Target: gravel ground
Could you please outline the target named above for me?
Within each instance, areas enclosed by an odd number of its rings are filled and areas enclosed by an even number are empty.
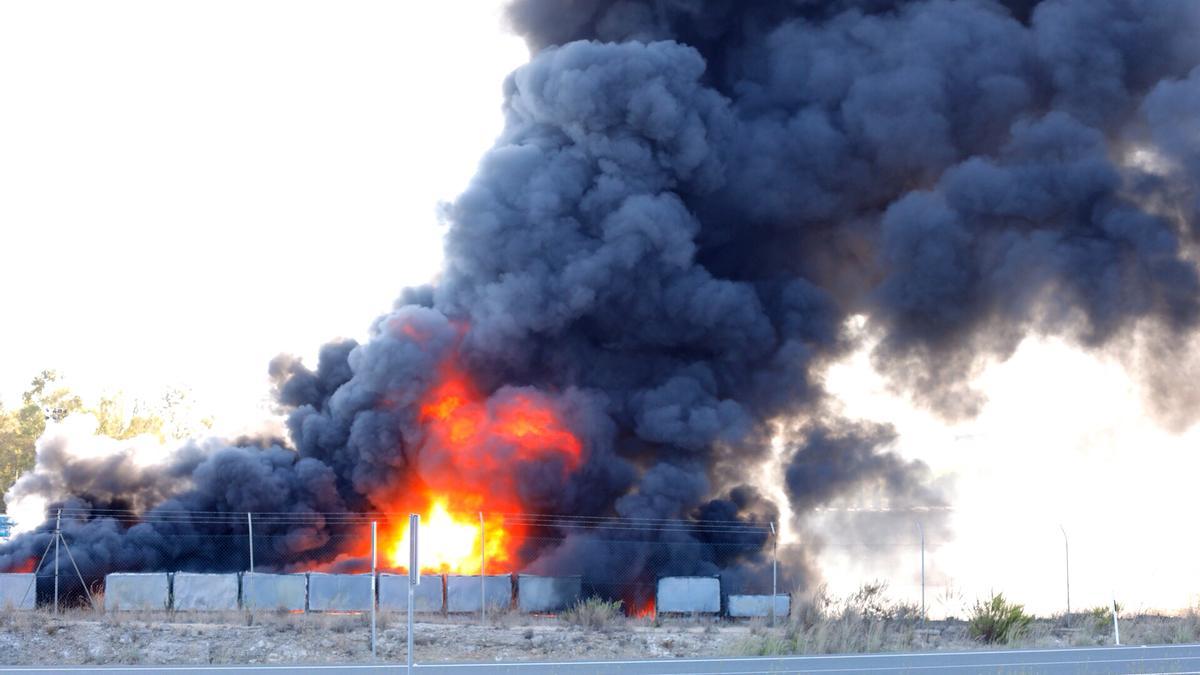
[[[794,625],[768,629],[762,622],[736,623],[725,621],[683,619],[660,621],[618,618],[598,631],[568,625],[558,618],[504,614],[489,618],[488,625],[453,618],[418,622],[415,637],[418,662],[695,657],[749,654],[900,651],[981,648],[986,646],[968,639],[964,622],[868,622],[822,621],[802,627]],[[341,663],[369,661],[369,618],[363,615],[126,613],[102,614],[78,611],[56,617],[46,612],[0,610],[0,665],[275,663]],[[1122,626],[1122,634],[1132,644],[1196,641],[1200,626],[1195,620],[1164,617],[1142,617]],[[1045,647],[1107,643],[1108,637],[1103,628],[1066,630],[1049,620],[1037,622],[1017,647]],[[404,615],[381,614],[378,620],[379,659],[396,662],[406,659]]]
[[[42,612],[13,612],[0,617],[0,661],[3,665],[273,663],[344,663],[369,659],[369,619],[360,615],[271,615],[249,619],[244,615],[202,616],[132,613],[97,617],[83,612],[56,617]],[[624,622],[611,630],[595,631],[566,625],[556,619],[503,616],[483,626],[468,622],[418,622],[414,640],[417,661],[465,661],[612,658],[635,656],[645,658],[735,653],[753,629],[747,624],[736,625],[686,622],[655,627],[648,622]],[[406,636],[403,616],[382,615],[378,619],[379,658],[400,662],[405,659]]]

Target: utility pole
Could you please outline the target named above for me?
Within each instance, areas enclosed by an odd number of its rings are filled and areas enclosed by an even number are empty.
[[[56,527],[51,541],[47,543],[46,547],[34,570],[34,577],[18,605],[22,607],[30,592],[35,593],[35,605],[36,603],[36,581],[53,544],[55,551],[55,583],[54,594],[55,614],[58,610],[58,549],[60,540],[70,560],[91,607],[95,609],[96,605],[70,549],[61,532],[61,509],[56,513]]]

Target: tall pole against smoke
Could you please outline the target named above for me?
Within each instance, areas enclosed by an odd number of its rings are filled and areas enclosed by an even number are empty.
[[[481,625],[486,624],[486,596],[485,592],[486,572],[486,561],[485,528],[483,513],[479,511],[479,531],[480,553],[480,600],[481,606],[480,611]]]
[[[53,590],[54,614],[58,615],[59,609],[59,542],[61,538],[61,508],[56,512],[55,519],[55,527],[53,535],[54,549],[54,567]]]
[[[371,623],[371,652],[373,658],[377,655],[376,646],[377,642],[376,625],[376,620],[378,600],[377,595],[377,521],[371,521],[370,533],[371,541],[370,551],[371,565],[371,615],[370,619]]]
[[[407,672],[411,675],[414,663],[414,637],[415,589],[420,583],[421,577],[419,559],[419,536],[420,514],[409,514],[409,558],[407,592],[407,647],[406,651],[407,667]]]
[[[253,533],[253,526],[251,512],[246,512],[247,522],[247,542],[249,558],[249,569],[250,573],[254,573],[254,556]]]
[[[772,583],[771,594],[770,615],[771,625],[774,626],[776,622],[778,592],[777,588],[778,574],[778,535],[775,524],[773,521],[769,523],[772,540]]]

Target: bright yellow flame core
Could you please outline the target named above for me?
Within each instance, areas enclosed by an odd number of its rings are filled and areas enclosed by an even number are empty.
[[[478,574],[480,570],[480,524],[478,520],[451,514],[444,500],[435,500],[421,519],[419,535],[419,562],[422,572],[441,573]],[[406,569],[409,561],[409,530],[405,523],[399,542],[391,549],[390,558],[393,566]],[[488,551],[488,558],[500,562],[493,556],[502,557],[504,533],[500,528],[486,532],[485,538]]]

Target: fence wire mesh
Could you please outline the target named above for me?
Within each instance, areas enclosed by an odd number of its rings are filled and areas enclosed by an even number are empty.
[[[1162,556],[1147,561],[1151,575],[1114,561],[1110,543],[1096,533],[1043,522],[1011,521],[982,532],[954,531],[941,515],[924,513],[887,514],[839,512],[811,520],[808,529],[776,536],[773,522],[612,518],[521,514],[485,514],[454,542],[439,542],[435,528],[422,541],[430,547],[448,545],[459,564],[432,565],[425,576],[442,590],[424,589],[416,612],[431,615],[460,614],[464,619],[484,611],[521,611],[521,575],[567,579],[566,596],[526,605],[534,612],[555,612],[575,601],[593,596],[618,603],[631,616],[689,612],[659,603],[659,580],[674,577],[715,578],[719,590],[717,615],[728,616],[730,595],[792,595],[806,599],[820,588],[831,597],[850,597],[865,587],[881,587],[895,606],[907,606],[932,619],[965,616],[974,602],[999,590],[1043,616],[1107,605],[1114,598],[1130,609],[1179,608],[1179,597],[1162,595],[1153,585],[1154,575],[1188,559]],[[52,525],[31,534],[33,555],[12,572],[32,574],[26,582],[8,576],[0,603],[24,608],[30,595],[40,607],[53,607],[57,582],[58,607],[89,607],[89,594],[103,610],[108,592],[105,576],[115,573],[193,573],[238,575],[234,606],[245,608],[246,574],[303,576],[305,587],[301,610],[316,611],[309,602],[312,575],[365,575],[372,572],[370,522],[380,523],[374,568],[381,574],[373,601],[403,611],[403,592],[388,589],[407,568],[407,550],[402,525],[408,514],[212,513],[158,509],[153,513],[64,509],[57,553]],[[498,582],[479,580],[509,574],[511,593],[505,598]],[[476,594],[469,602],[450,602],[468,593]],[[508,539],[494,551],[485,543]]]

